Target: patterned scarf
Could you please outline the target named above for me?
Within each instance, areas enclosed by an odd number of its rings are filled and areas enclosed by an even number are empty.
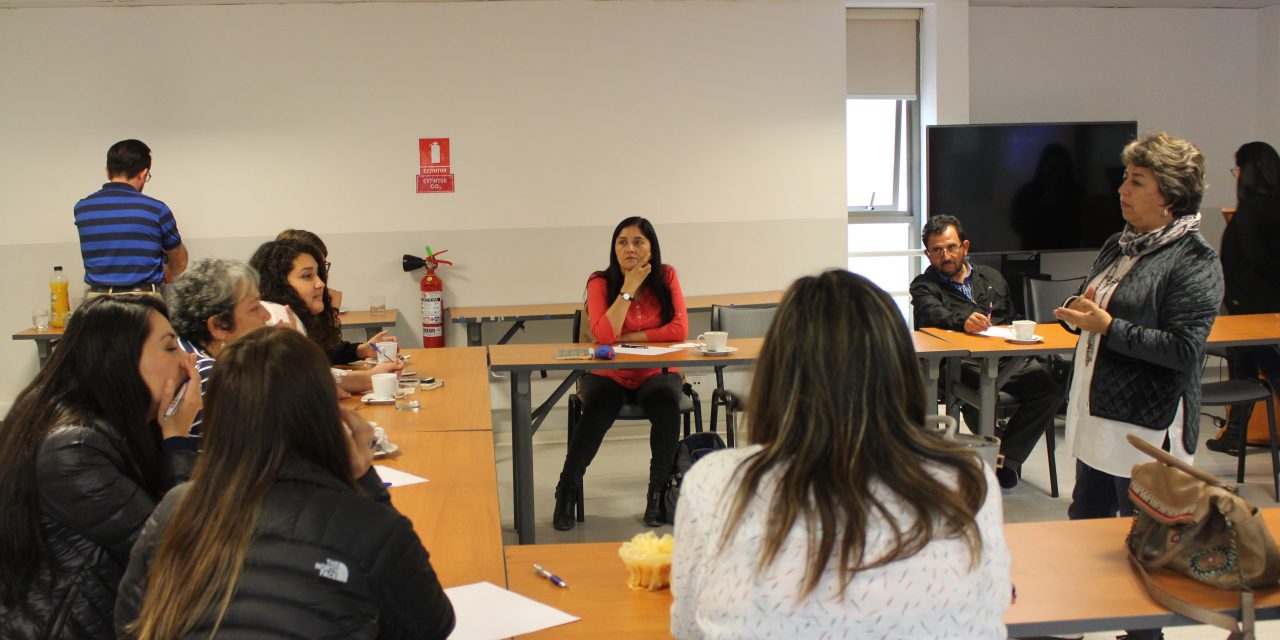
[[[1194,214],[1179,217],[1163,227],[1141,234],[1137,233],[1131,224],[1126,223],[1125,228],[1119,240],[1119,245],[1122,253],[1127,256],[1135,257],[1144,255],[1179,239],[1188,233],[1199,230],[1202,215],[1198,212]]]

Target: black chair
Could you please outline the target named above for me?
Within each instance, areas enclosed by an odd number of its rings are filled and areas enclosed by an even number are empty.
[[[744,307],[712,305],[710,325],[712,331],[724,331],[734,338],[764,337],[776,311],[776,304],[762,307]],[[748,391],[743,389],[731,390],[726,388],[724,378],[725,366],[718,366],[714,368],[716,379],[716,388],[712,393],[710,425],[711,432],[717,431],[719,409],[723,407],[725,411],[726,427],[726,442],[729,447],[735,446],[735,412],[740,411],[745,405]]]
[[[682,384],[683,393],[680,400],[679,410],[683,416],[683,425],[684,437],[691,435],[691,426],[695,425],[698,432],[702,431],[702,420],[700,400],[698,395],[688,382]],[[576,391],[568,396],[568,411],[567,438],[571,441],[575,430],[576,424],[583,411],[583,401]],[[629,402],[623,405],[617,417],[618,420],[649,420],[642,406]],[[589,339],[584,333],[585,327],[582,321],[584,312],[581,308],[575,312],[573,324],[573,343],[581,343],[583,338]],[[576,498],[576,522],[583,522],[585,518],[584,483],[579,487]]]
[[[1259,401],[1266,401],[1272,464],[1273,487],[1277,501],[1280,501],[1280,442],[1278,444],[1275,412],[1272,389],[1268,383],[1260,379],[1239,379],[1201,384],[1201,406],[1249,406]],[[1247,447],[1247,427],[1239,429],[1237,483],[1244,482]]]

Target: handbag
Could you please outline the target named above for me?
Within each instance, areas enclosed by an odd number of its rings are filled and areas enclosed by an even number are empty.
[[[666,518],[669,523],[674,523],[678,500],[683,479],[693,464],[706,455],[718,450],[725,449],[726,445],[719,435],[714,432],[696,432],[679,441],[673,466],[664,494],[664,503],[666,510]]]
[[[1253,588],[1275,585],[1280,578],[1280,553],[1261,515],[1238,495],[1237,489],[1130,434],[1129,443],[1157,460],[1133,466],[1129,495],[1135,507],[1133,522],[1126,541],[1131,563],[1152,598],[1169,609],[1194,620],[1230,631],[1230,640],[1251,640],[1255,638],[1254,625]],[[1167,569],[1220,589],[1238,590],[1240,598],[1240,619],[1196,605],[1173,595],[1156,584],[1146,572],[1158,568]]]

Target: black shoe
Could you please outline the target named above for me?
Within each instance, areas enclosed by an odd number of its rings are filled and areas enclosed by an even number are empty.
[[[663,488],[650,486],[647,492],[646,506],[643,518],[643,525],[650,527],[658,527],[665,523],[666,519]]]
[[[559,531],[567,531],[573,529],[575,525],[576,489],[560,482],[555,489],[555,505],[553,515],[553,527]]]
[[[996,475],[998,482],[1002,489],[1012,489],[1018,484],[1020,475],[1017,469],[1010,467],[1003,467],[996,469]]]
[[[1229,455],[1235,457],[1239,457],[1239,432],[1232,433],[1229,428],[1220,438],[1207,440],[1205,445],[1209,450]]]

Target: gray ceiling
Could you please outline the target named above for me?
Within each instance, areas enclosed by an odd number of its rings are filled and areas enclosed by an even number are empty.
[[[485,1],[481,0],[0,0],[0,9],[31,8],[118,7],[201,5],[286,4],[352,4],[368,2],[420,2]],[[1232,8],[1253,9],[1280,4],[1280,0],[1024,0],[970,0],[970,6],[980,7],[1099,7],[1184,8]]]

